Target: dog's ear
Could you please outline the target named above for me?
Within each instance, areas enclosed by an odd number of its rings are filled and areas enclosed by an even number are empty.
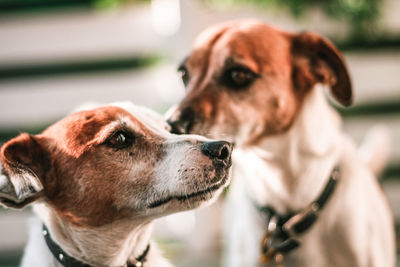
[[[309,32],[304,32],[291,36],[291,48],[293,72],[292,75],[295,89],[298,90],[305,91],[310,89],[317,83],[321,83],[329,85],[336,100],[344,106],[348,106],[352,104],[353,98],[351,82],[350,78],[343,56],[335,46],[329,41],[315,33]]]
[[[33,201],[40,197],[43,186],[40,177],[43,178],[44,174],[49,168],[50,162],[48,154],[33,136],[24,133],[4,144],[1,149],[0,153],[2,164],[2,168],[0,176],[0,203],[7,207],[18,208],[22,208]]]

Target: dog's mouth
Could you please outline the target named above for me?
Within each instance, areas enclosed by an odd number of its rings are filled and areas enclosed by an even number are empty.
[[[148,207],[151,208],[156,208],[161,206],[171,201],[176,200],[181,202],[185,202],[192,199],[197,198],[198,198],[205,201],[213,196],[213,193],[222,187],[227,181],[229,176],[228,171],[223,177],[223,178],[216,183],[209,186],[208,188],[200,190],[199,191],[183,195],[171,196],[152,202]]]

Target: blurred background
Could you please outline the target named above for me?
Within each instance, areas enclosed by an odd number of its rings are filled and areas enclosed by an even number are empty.
[[[37,133],[81,104],[87,102],[105,103],[124,100],[148,106],[162,113],[182,98],[184,90],[176,71],[179,61],[189,52],[191,44],[197,34],[209,25],[222,21],[247,17],[257,18],[290,31],[313,30],[331,38],[345,54],[352,76],[355,90],[355,105],[348,109],[339,109],[344,118],[346,131],[359,143],[369,128],[378,123],[387,124],[392,136],[392,151],[389,165],[382,177],[382,183],[395,215],[397,228],[400,223],[400,1],[394,0],[157,0],[0,0],[0,144],[22,132]],[[156,232],[156,237],[167,257],[178,266],[220,266],[222,237],[221,230],[223,203],[219,203],[196,212],[186,212],[160,220]],[[0,266],[17,266],[27,237],[27,221],[32,214],[29,208],[21,212],[0,209]]]

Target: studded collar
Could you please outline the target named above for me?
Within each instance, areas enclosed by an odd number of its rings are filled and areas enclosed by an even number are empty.
[[[49,249],[53,255],[57,260],[61,264],[66,267],[93,267],[90,265],[82,262],[70,256],[64,251],[63,251],[61,247],[54,242],[50,235],[50,233],[45,225],[43,223],[42,235],[43,233],[44,238]],[[127,262],[123,267],[142,267],[145,262],[150,249],[150,243],[146,248],[141,255],[135,258],[135,263]]]
[[[254,203],[260,213],[266,215],[266,230],[261,242],[261,255],[260,262],[266,262],[273,260],[279,267],[284,255],[301,245],[301,235],[311,228],[311,227],[317,220],[319,212],[322,210],[332,195],[339,179],[341,175],[339,167],[335,167],[331,173],[329,179],[319,197],[305,208],[297,212],[293,212],[286,214],[281,214],[277,212],[270,206],[259,206],[258,204]]]

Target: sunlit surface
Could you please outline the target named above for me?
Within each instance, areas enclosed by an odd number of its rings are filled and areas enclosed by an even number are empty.
[[[216,1],[182,0],[154,0],[150,1],[130,1],[115,9],[68,8],[49,11],[41,10],[0,14],[0,143],[11,138],[22,131],[37,132],[82,104],[89,102],[104,103],[126,100],[153,108],[162,114],[180,100],[186,91],[176,72],[179,63],[189,52],[194,38],[205,28],[218,22],[247,17],[257,18],[285,29],[294,31],[313,30],[345,44],[345,36],[349,29],[343,20],[332,19],[313,6],[301,19],[296,19],[285,10],[270,9],[259,6],[247,7],[237,6],[233,0],[226,10],[222,4],[215,9],[205,3]],[[342,49],[351,73],[355,91],[355,110],[345,110],[343,128],[358,144],[373,125],[380,123],[388,127],[392,139],[388,170],[383,179],[383,188],[388,197],[398,226],[400,221],[400,113],[400,47],[382,42],[372,48],[363,43]],[[223,220],[224,208],[222,200],[218,205],[197,211],[179,214],[160,220],[155,232],[155,238],[168,258],[179,267],[213,267],[220,266],[222,251],[224,224]],[[0,266],[17,266],[18,262],[27,239],[27,224],[32,210],[14,211],[0,209]],[[396,40],[400,34],[400,2],[396,0],[384,0],[379,22],[380,32]]]
[[[175,34],[179,30],[181,22],[180,7],[180,0],[151,0],[152,14],[152,18],[154,30],[159,34],[165,36],[169,36]]]

